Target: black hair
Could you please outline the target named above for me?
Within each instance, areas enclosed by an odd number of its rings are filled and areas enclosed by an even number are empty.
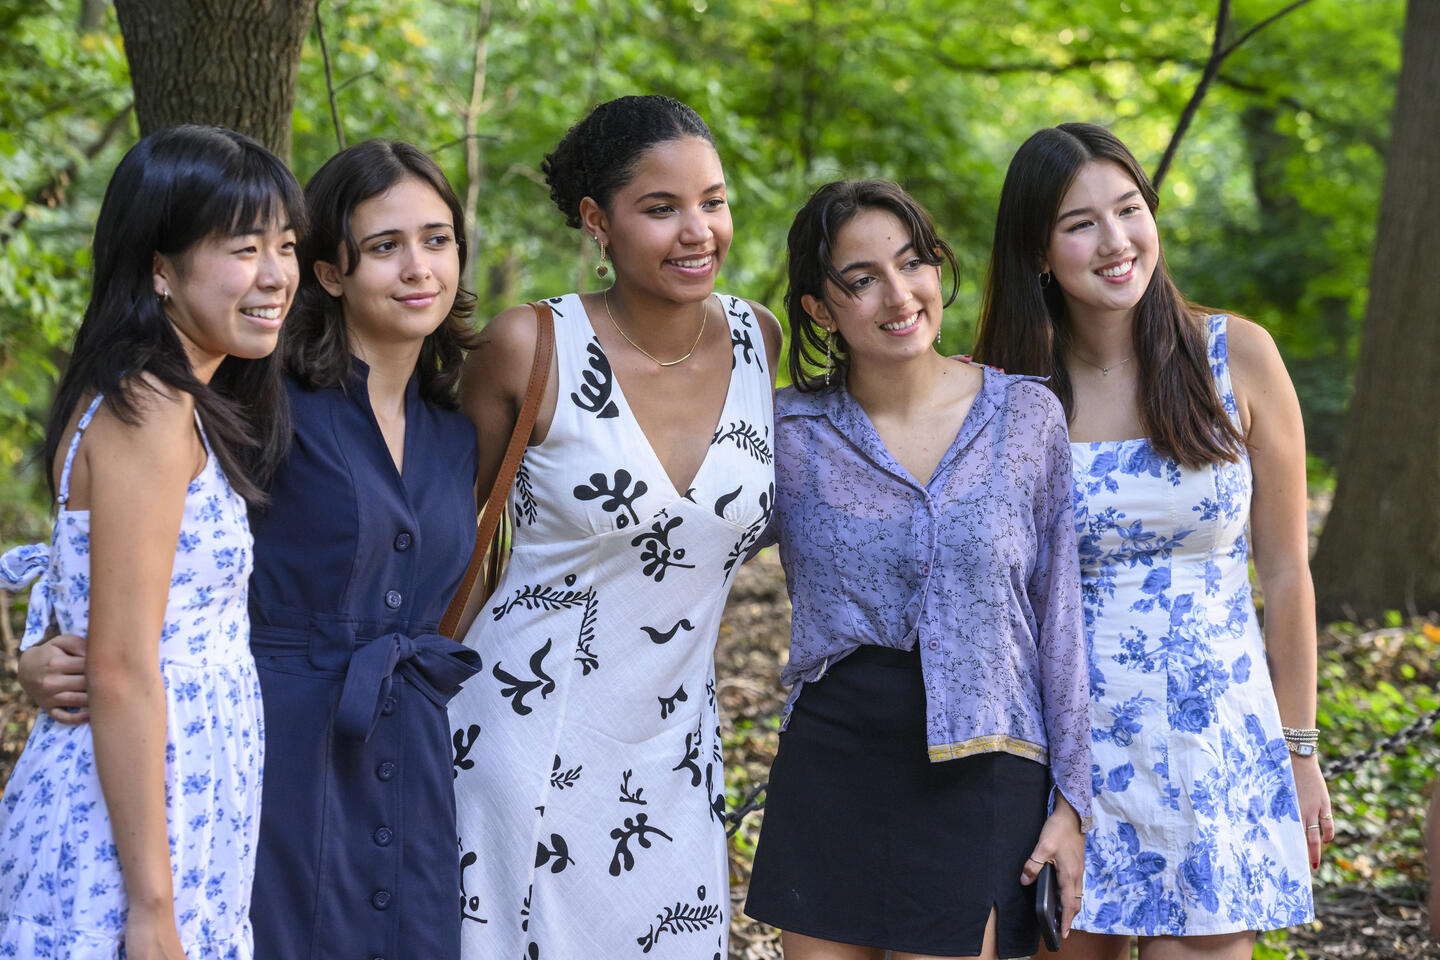
[[[340,264],[342,247],[348,276],[359,266],[361,254],[350,225],[354,211],[361,203],[384,193],[406,178],[417,179],[433,188],[451,212],[462,277],[468,253],[463,207],[446,177],[432,158],[410,143],[375,138],[336,153],[314,175],[304,189],[311,227],[300,247],[300,286],[284,334],[285,367],[300,384],[311,390],[347,385],[351,365],[350,340],[339,298],[331,295],[320,283],[314,269],[316,262]],[[451,410],[458,408],[457,385],[465,354],[478,343],[478,334],[469,323],[477,302],[473,294],[461,288],[446,319],[423,340],[417,365],[421,395],[430,402]]]
[[[306,211],[298,183],[282,161],[250,137],[219,127],[181,125],[146,135],[125,154],[111,177],[100,208],[93,243],[94,270],[91,295],[52,406],[42,454],[47,467],[53,464],[75,407],[86,394],[102,393],[105,405],[123,422],[135,425],[142,418],[135,391],[154,388],[142,377],[192,396],[211,447],[232,487],[254,506],[265,502],[264,490],[289,445],[290,421],[278,356],[254,359],[226,356],[207,385],[196,378],[180,338],[154,293],[154,257],[180,258],[197,243],[213,235],[251,231],[259,225],[280,225],[303,235]],[[46,470],[54,494],[53,469]]]
[[[819,188],[798,212],[788,234],[788,286],[784,301],[791,332],[788,350],[788,368],[792,383],[801,393],[823,389],[825,380],[811,372],[822,363],[830,340],[830,355],[841,376],[832,380],[832,387],[843,381],[848,369],[848,350],[840,333],[825,331],[803,307],[806,294],[829,303],[829,284],[849,297],[854,297],[833,261],[832,249],[842,229],[861,211],[871,209],[891,212],[907,229],[917,258],[932,266],[949,265],[953,288],[943,304],[948,307],[955,299],[960,273],[955,255],[947,243],[939,237],[928,211],[899,185],[887,180],[862,179],[831,182]]]
[[[1074,415],[1074,397],[1063,355],[1070,340],[1068,308],[1058,282],[1040,286],[1039,275],[1062,200],[1081,170],[1092,161],[1116,163],[1136,185],[1153,216],[1158,207],[1158,194],[1132,153],[1107,128],[1087,123],[1067,123],[1035,133],[1020,147],[1010,163],[1002,189],[974,359],[1016,373],[1045,376],[1070,418]],[[1170,278],[1162,255],[1134,312],[1133,345],[1138,373],[1137,398],[1142,422],[1155,449],[1190,467],[1238,459],[1244,440],[1221,403],[1210,368],[1202,318],[1205,310],[1184,299]]]
[[[686,104],[665,95],[632,95],[610,100],[595,107],[586,117],[571,127],[541,165],[552,199],[571,227],[581,227],[580,203],[587,195],[606,210],[615,192],[625,186],[634,175],[634,168],[641,155],[656,144],[693,137],[715,144],[710,130],[698,114]]]

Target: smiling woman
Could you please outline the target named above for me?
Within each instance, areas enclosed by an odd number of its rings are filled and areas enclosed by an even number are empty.
[[[455,781],[464,859],[464,957],[632,957],[707,959],[725,955],[729,901],[724,824],[724,784],[713,678],[713,652],[722,608],[736,571],[773,509],[771,394],[779,325],[762,306],[713,290],[733,233],[724,171],[705,124],[689,107],[668,98],[648,95],[603,103],[569,132],[543,164],[554,200],[568,222],[589,234],[614,285],[603,293],[554,297],[555,351],[544,397],[509,505],[517,521],[512,562],[465,639],[492,665],[451,706],[455,742],[474,749]],[[515,421],[536,349],[535,313],[526,305],[493,318],[464,373],[464,403],[479,429],[481,489],[488,489]]]
[[[1002,191],[976,358],[1015,371],[1045,376],[1065,407],[1070,431],[1091,688],[1094,828],[1086,839],[1084,896],[1073,937],[1061,953],[1072,960],[1113,960],[1131,955],[1129,939],[1138,935],[1140,960],[1181,956],[1233,960],[1250,956],[1256,931],[1287,926],[1313,917],[1307,862],[1314,868],[1333,833],[1329,797],[1314,754],[1316,676],[1315,623],[1307,553],[1304,442],[1298,402],[1275,345],[1262,328],[1242,318],[1209,312],[1184,301],[1166,273],[1155,217],[1159,198],[1128,148],[1102,127],[1075,123],[1039,131],[1016,151]],[[1251,547],[1267,615],[1262,637],[1248,576]]]

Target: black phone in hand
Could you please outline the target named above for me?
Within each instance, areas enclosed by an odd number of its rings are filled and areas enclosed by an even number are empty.
[[[1041,867],[1035,883],[1035,906],[1037,923],[1043,940],[1047,949],[1053,952],[1060,950],[1062,913],[1058,878],[1054,863],[1048,862]]]

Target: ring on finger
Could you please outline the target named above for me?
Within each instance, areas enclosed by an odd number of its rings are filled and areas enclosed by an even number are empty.
[[[1334,819],[1332,815],[1321,815],[1318,819],[1322,821],[1333,821]]]
[[[1027,857],[1026,861],[1030,863],[1034,863],[1042,866],[1047,862],[1045,861],[1037,860],[1031,857]]]
[[[1319,822],[1318,823],[1306,825],[1306,830],[1320,830],[1321,828]]]

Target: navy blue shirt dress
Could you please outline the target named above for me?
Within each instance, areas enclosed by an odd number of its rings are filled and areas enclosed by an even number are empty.
[[[269,508],[252,518],[256,560],[249,596],[253,649],[264,700],[266,738],[261,829],[251,912],[257,960],[368,960],[405,957],[443,960],[459,957],[459,867],[450,736],[445,704],[478,665],[477,654],[434,632],[468,562],[474,544],[477,454],[474,427],[462,414],[425,402],[413,376],[407,388],[403,475],[396,469],[369,403],[366,365],[354,359],[348,387],[313,391],[288,383],[294,423],[293,447],[272,485]]]

